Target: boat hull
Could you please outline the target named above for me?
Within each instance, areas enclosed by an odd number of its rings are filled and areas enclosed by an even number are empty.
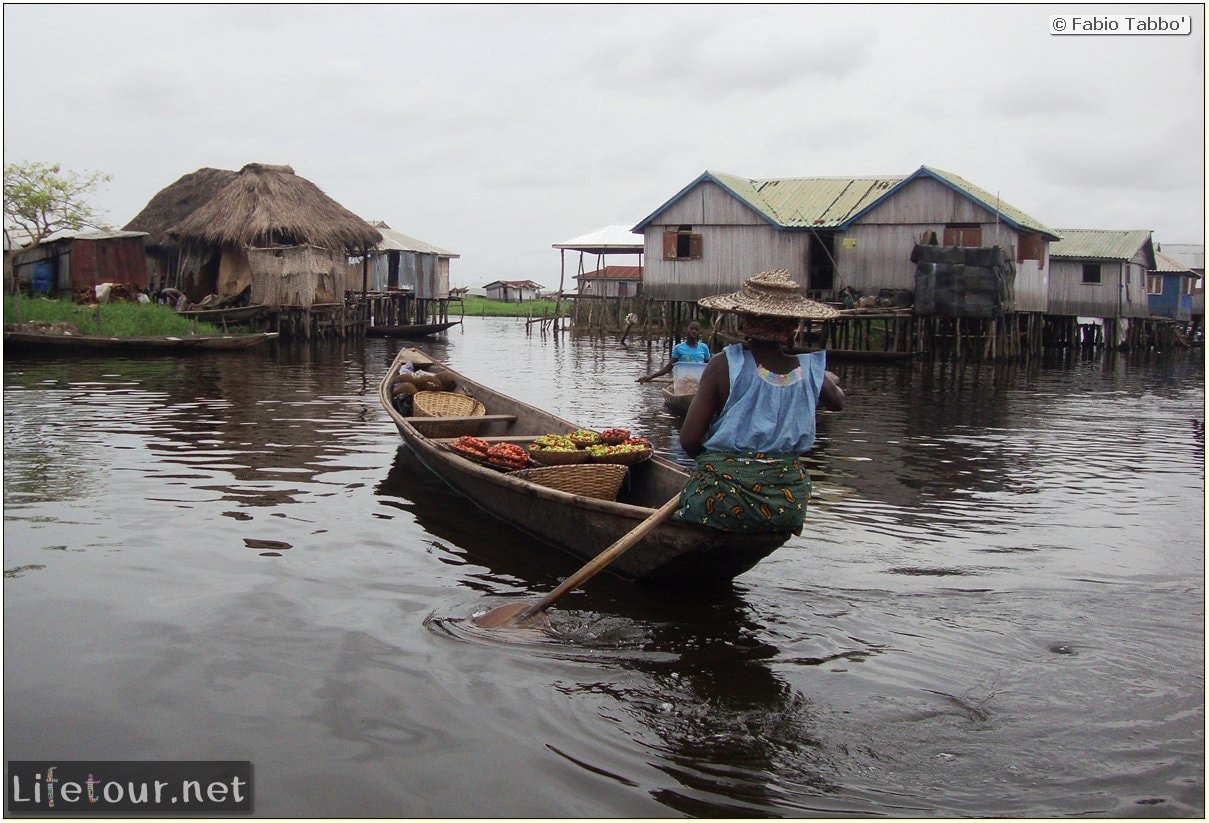
[[[424,466],[474,506],[530,535],[545,549],[557,549],[586,563],[639,524],[655,510],[678,493],[689,475],[677,465],[657,456],[630,468],[616,501],[587,498],[531,483],[461,457],[421,431],[425,419],[404,417],[391,403],[390,379],[403,361],[397,358],[380,386],[380,397],[405,443]],[[729,580],[745,572],[789,539],[787,533],[759,535],[732,534],[698,525],[672,521],[660,525],[607,568],[610,573],[628,578],[648,580],[697,579]],[[506,438],[519,443],[542,434],[575,431],[577,425],[503,395],[453,372],[459,387],[483,402],[489,415],[498,418],[469,433]],[[512,416],[515,420],[503,421],[498,416]]]
[[[259,304],[226,308],[206,309],[196,309],[182,310],[177,312],[180,316],[208,323],[237,323],[255,320],[268,311],[267,305]]]
[[[265,333],[230,335],[195,335],[122,338],[92,335],[70,335],[27,332],[5,331],[4,336],[5,347],[13,351],[34,352],[81,351],[159,352],[164,351],[225,351],[244,350],[258,346],[278,337],[278,333]]]
[[[397,337],[402,338],[426,336],[444,331],[458,324],[462,321],[452,321],[429,324],[398,325],[386,326],[371,326],[366,329],[367,336],[382,337]]]
[[[695,396],[695,392],[688,394],[675,394],[669,387],[662,390],[665,405],[674,411],[680,414],[686,414]]]

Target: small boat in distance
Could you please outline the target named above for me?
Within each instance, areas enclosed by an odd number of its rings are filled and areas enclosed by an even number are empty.
[[[400,338],[421,337],[441,332],[461,323],[461,320],[423,324],[372,326],[367,327],[366,335],[376,337],[396,337]]]
[[[492,444],[511,443],[525,448],[543,434],[571,434],[582,427],[470,379],[415,349],[401,349],[380,383],[379,399],[406,444],[425,467],[475,506],[534,537],[545,550],[557,549],[582,561],[591,560],[679,493],[689,475],[680,466],[657,455],[628,467],[614,499],[578,494],[531,480],[534,470],[503,471],[462,455],[450,447],[460,435],[472,436]],[[790,533],[750,534],[729,533],[672,519],[661,523],[609,566],[608,572],[627,578],[653,580],[695,578],[729,580],[748,570],[790,538]],[[440,376],[445,384],[483,404],[482,415],[462,417],[415,416],[401,412],[394,402],[395,380],[408,365]],[[547,468],[590,470],[593,464]]]

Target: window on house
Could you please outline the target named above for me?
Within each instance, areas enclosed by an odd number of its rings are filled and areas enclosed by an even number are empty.
[[[1040,234],[1020,234],[1017,256],[1018,263],[1028,260],[1037,260],[1041,269],[1045,267],[1045,243]]]
[[[982,246],[982,232],[980,224],[949,224],[944,227],[944,246],[978,247]]]
[[[1082,267],[1082,284],[1099,284],[1102,282],[1101,265],[1097,263],[1085,263]]]
[[[702,255],[702,236],[698,233],[693,232],[691,226],[681,225],[676,231],[665,231],[663,238],[664,259],[672,260],[683,259],[700,259]]]
[[[1163,293],[1163,279],[1162,275],[1154,274],[1149,274],[1147,277],[1147,293],[1149,294],[1158,295]]]

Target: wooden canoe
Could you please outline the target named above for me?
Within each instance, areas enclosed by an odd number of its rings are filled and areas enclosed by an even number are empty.
[[[454,321],[424,324],[377,326],[369,326],[366,330],[367,336],[384,337],[422,337],[440,332],[459,324],[460,320]]]
[[[688,477],[686,470],[657,455],[629,468],[616,501],[580,496],[524,480],[461,456],[448,448],[451,423],[465,426],[460,433],[525,446],[541,434],[574,432],[580,426],[475,382],[414,349],[406,348],[399,352],[380,384],[379,399],[407,445],[422,464],[471,504],[523,531],[547,547],[561,550],[585,563],[642,522],[651,513],[679,493]],[[789,533],[758,535],[733,534],[672,520],[660,525],[608,568],[609,572],[626,578],[656,580],[691,578],[729,580],[747,571],[788,539]],[[409,360],[429,371],[450,373],[459,389],[485,405],[484,417],[446,418],[403,416],[392,403],[392,379]],[[438,424],[443,430],[440,437],[427,434]]]
[[[256,319],[268,311],[267,306],[260,304],[232,307],[204,309],[187,309],[176,312],[181,316],[203,322],[219,324],[248,322]]]
[[[278,333],[264,333],[221,335],[193,335],[138,337],[114,337],[94,335],[71,335],[47,333],[13,331],[5,330],[4,335],[5,347],[14,351],[31,352],[82,351],[156,352],[161,351],[229,351],[249,349],[278,337]]]
[[[674,411],[680,414],[686,414],[695,396],[695,392],[687,394],[675,394],[671,387],[664,387],[662,391],[665,405]]]

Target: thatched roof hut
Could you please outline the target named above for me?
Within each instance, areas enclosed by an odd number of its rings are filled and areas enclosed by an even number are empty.
[[[213,198],[227,185],[238,177],[238,173],[230,170],[205,167],[185,175],[155,195],[143,209],[123,229],[127,231],[138,231],[148,233],[144,243],[147,248],[175,248],[176,242],[167,235],[167,230]]]
[[[359,217],[338,204],[311,182],[296,175],[290,166],[253,163],[243,167],[237,176],[208,201],[168,229],[168,234],[183,244],[245,248],[307,245],[358,254],[382,241],[382,235]]]

